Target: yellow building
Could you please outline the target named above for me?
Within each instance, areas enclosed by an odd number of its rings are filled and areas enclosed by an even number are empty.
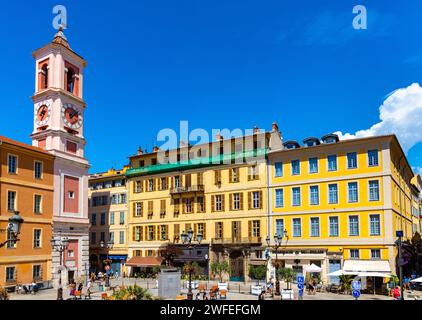
[[[416,231],[417,233],[421,234],[421,212],[422,190],[422,180],[420,176],[421,175],[417,175],[412,179],[411,183],[412,191],[412,230],[415,235]]]
[[[396,272],[396,230],[404,230],[404,240],[412,238],[412,216],[411,205],[412,201],[411,180],[414,176],[396,137],[392,135],[350,140],[340,141],[336,135],[327,135],[321,139],[313,138],[305,139],[303,147],[294,141],[285,141],[283,150],[271,150],[268,155],[270,165],[271,211],[269,220],[272,239],[274,234],[283,235],[281,246],[278,250],[278,258],[281,265],[294,268],[298,273],[303,273],[308,265],[313,263],[322,268],[322,279],[327,282],[337,280],[326,275],[337,270],[392,272]],[[276,255],[273,247],[270,257],[275,261]]]
[[[283,145],[276,124],[271,133],[261,133],[256,128],[252,134],[237,138],[225,139],[219,134],[215,142],[192,147],[181,144],[180,148],[166,152],[154,147],[154,152],[145,154],[140,149],[138,154],[130,157],[131,170],[127,170],[129,202],[129,250],[131,274],[142,272],[142,267],[153,267],[151,257],[165,256],[171,248],[176,248],[177,254],[169,262],[176,266],[181,266],[189,260],[197,261],[204,269],[204,274],[208,274],[210,262],[228,260],[231,266],[230,280],[247,280],[249,264],[265,264],[264,252],[266,244],[268,214],[267,191],[266,154],[271,145]],[[181,243],[180,234],[191,229],[195,234],[202,233],[204,238],[200,246],[196,247],[191,256]],[[156,264],[160,264],[160,259],[156,259]]]
[[[120,170],[116,170],[112,169],[107,172],[91,175],[89,179],[89,207],[90,229],[90,260],[91,272],[104,272],[105,261],[109,258],[113,272],[122,275],[125,271],[124,266],[127,260],[128,246],[128,215],[127,196],[126,179],[125,174],[127,167]]]

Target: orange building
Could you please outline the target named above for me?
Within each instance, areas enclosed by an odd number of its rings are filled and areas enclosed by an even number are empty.
[[[0,136],[0,243],[5,245],[0,247],[0,286],[7,287],[14,287],[18,284],[44,283],[51,280],[51,249],[50,240],[52,236],[54,156],[40,148],[31,146]],[[17,242],[6,242],[13,237],[7,230],[9,219],[18,211],[24,220]]]

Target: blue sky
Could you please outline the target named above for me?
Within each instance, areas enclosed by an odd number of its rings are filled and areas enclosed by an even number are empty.
[[[34,67],[31,52],[52,40],[55,31],[52,27],[52,7],[60,3],[67,7],[69,29],[65,32],[73,49],[82,55],[88,62],[85,78],[85,99],[88,105],[86,120],[87,155],[92,165],[92,173],[128,163],[127,157],[136,152],[138,145],[150,150],[155,143],[158,131],[164,128],[178,129],[179,121],[188,120],[190,129],[248,129],[254,126],[270,130],[272,121],[277,121],[285,139],[301,140],[308,136],[318,136],[337,131],[356,133],[381,121],[379,109],[390,92],[422,81],[421,1],[362,0],[358,2],[346,0],[316,1],[185,0],[177,1],[108,1],[67,1],[7,2],[0,12],[0,27],[2,71],[0,82],[3,115],[0,119],[0,134],[28,143],[32,127],[33,108],[30,98],[34,89]],[[353,8],[357,4],[364,4],[368,12],[368,30],[352,29]],[[422,168],[422,143],[417,143],[408,153],[412,165]]]

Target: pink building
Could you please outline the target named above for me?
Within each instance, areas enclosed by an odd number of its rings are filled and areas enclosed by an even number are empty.
[[[66,237],[70,240],[68,248],[63,254],[62,266],[60,266],[60,256],[59,252],[53,252],[52,265],[53,278],[57,283],[59,267],[62,271],[62,282],[65,284],[70,280],[87,274],[89,269],[89,231],[88,208],[88,174],[89,164],[84,155],[84,149],[86,142],[84,136],[84,113],[86,105],[83,99],[83,72],[87,62],[71,49],[63,31],[59,30],[52,42],[34,52],[36,79],[34,96],[32,97],[34,104],[34,130],[31,136],[33,145],[43,148],[56,156],[54,167],[54,202],[53,235],[57,237]]]

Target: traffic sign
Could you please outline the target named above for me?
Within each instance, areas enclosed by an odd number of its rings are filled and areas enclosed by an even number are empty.
[[[303,290],[304,288],[304,284],[302,283],[298,283],[297,287],[298,287],[299,290]]]
[[[359,298],[361,294],[359,290],[354,290],[353,289],[352,294],[355,299],[358,299]]]
[[[304,276],[297,276],[297,283],[300,284],[304,284]]]
[[[401,230],[397,230],[396,233],[396,237],[400,237],[398,238],[403,237],[403,231]]]
[[[355,290],[360,290],[361,288],[361,282],[359,281],[352,281],[352,289]]]
[[[298,295],[301,296],[303,296],[303,289],[302,289],[298,291]]]

